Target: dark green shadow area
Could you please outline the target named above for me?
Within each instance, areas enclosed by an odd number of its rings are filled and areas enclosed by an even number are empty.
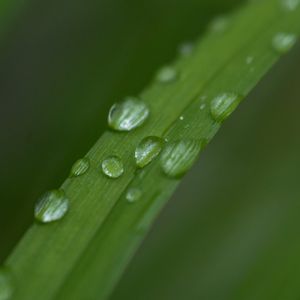
[[[223,127],[218,135],[208,147],[195,168],[187,176],[172,200],[168,204],[128,269],[111,299],[160,300],[202,299],[209,300],[290,300],[299,299],[300,295],[299,277],[300,273],[300,241],[299,237],[300,219],[300,193],[299,186],[300,154],[299,118],[300,104],[298,100],[300,93],[299,80],[300,50],[299,45],[290,55],[282,59]]]
[[[107,111],[112,103],[129,94],[138,94],[149,81],[158,67],[172,60],[175,56],[178,43],[195,38],[202,33],[207,23],[214,16],[228,11],[241,1],[237,0],[224,1],[172,0],[161,1],[119,0],[108,1],[82,0],[23,1],[11,0],[7,12],[12,17],[1,32],[0,55],[0,117],[1,157],[0,180],[1,184],[0,197],[0,260],[4,259],[31,222],[34,202],[38,196],[46,190],[58,187],[68,174],[72,162],[86,153],[105,129]]]

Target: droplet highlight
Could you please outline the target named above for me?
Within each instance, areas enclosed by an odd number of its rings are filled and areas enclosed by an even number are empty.
[[[295,45],[297,40],[297,36],[296,35],[292,33],[288,33],[280,32],[281,33],[277,33],[273,38],[272,43],[273,47],[278,53],[283,54],[287,52]]]
[[[119,178],[124,172],[124,168],[122,160],[117,156],[110,156],[103,160],[101,167],[102,165],[102,170],[105,175],[110,178]]]
[[[154,158],[158,156],[162,149],[164,144],[164,142],[161,138],[154,136],[150,136],[145,138],[138,144],[138,145],[135,151],[135,158],[136,164],[139,168],[143,168],[144,167],[153,161]]]
[[[63,218],[67,212],[69,208],[69,201],[65,194],[65,192],[61,189],[57,190],[53,190],[45,193],[37,202],[34,213],[35,215],[35,219],[40,222],[45,223],[53,222],[59,220]]]
[[[198,157],[201,150],[201,142],[196,140],[184,139],[179,141],[168,144],[163,151],[160,158],[160,164],[163,171],[168,177],[175,178],[179,178],[183,176],[192,166]]]
[[[129,203],[133,203],[138,201],[141,198],[142,194],[141,190],[137,188],[129,188],[126,193],[126,199]]]
[[[7,268],[1,267],[0,268],[0,300],[8,300],[12,298],[13,294],[13,288],[12,279],[10,274]]]
[[[137,98],[130,97],[126,98],[124,102],[114,104],[111,108],[109,112],[108,121],[109,127],[117,131],[130,131],[142,125],[146,120],[149,116],[150,112],[148,106]]]
[[[70,176],[71,177],[77,177],[82,175],[86,173],[88,170],[90,166],[90,160],[87,158],[83,158],[78,160],[74,163],[74,164],[71,169]]]
[[[210,108],[211,114],[214,120],[218,122],[221,122],[228,118],[231,114],[236,108],[240,102],[242,98],[240,95],[233,93],[223,93],[214,98],[211,102]]]
[[[158,72],[156,76],[156,80],[161,83],[170,83],[175,81],[178,77],[178,73],[175,68],[174,68],[170,66],[165,66]]]

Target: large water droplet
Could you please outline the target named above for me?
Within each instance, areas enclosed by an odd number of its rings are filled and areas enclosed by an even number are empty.
[[[300,0],[280,0],[282,6],[285,10],[289,11],[293,11],[297,9],[300,5]]]
[[[129,188],[126,193],[126,199],[129,203],[133,203],[137,201],[141,198],[142,194],[141,190],[137,188]]]
[[[158,156],[158,155],[161,151],[164,143],[162,139],[158,137],[154,136],[150,136],[145,138],[138,144],[138,145],[135,151],[135,155],[136,165],[141,168],[142,168],[149,164],[154,158]]]
[[[88,170],[90,166],[90,160],[87,158],[84,158],[77,160],[74,164],[71,169],[70,176],[72,177],[76,177],[85,174]]]
[[[122,162],[120,158],[116,156],[113,155],[106,158],[102,163],[102,170],[104,174],[110,178],[117,178],[121,176],[124,172],[124,167]]]
[[[69,201],[66,196],[64,191],[61,189],[57,190],[54,190],[47,192],[40,198],[35,206],[35,219],[43,223],[47,223],[55,221],[61,219],[67,212],[69,208]]]
[[[6,268],[2,267],[0,269],[0,300],[7,300],[11,299],[13,294],[13,290],[12,279],[9,272]]]
[[[288,33],[280,32],[275,35],[272,41],[272,44],[275,50],[281,54],[288,52],[296,43],[297,39],[297,37],[296,35],[292,33]]]
[[[159,70],[159,71],[156,76],[157,81],[163,83],[168,83],[172,82],[176,80],[178,76],[178,74],[175,68],[168,66],[166,66]]]
[[[179,178],[185,174],[191,167],[197,158],[201,149],[201,144],[199,141],[187,139],[184,139],[179,141],[168,144],[162,153],[160,161],[162,169],[167,176],[174,178]]]
[[[223,121],[235,110],[242,98],[241,96],[235,93],[223,93],[214,98],[211,102],[210,108],[213,119],[218,122],[222,122]]]
[[[130,97],[126,98],[124,102],[114,104],[111,108],[109,112],[108,121],[109,126],[113,129],[119,131],[129,131],[136,128],[140,126],[145,122],[149,115],[150,111],[146,104],[136,98]]]

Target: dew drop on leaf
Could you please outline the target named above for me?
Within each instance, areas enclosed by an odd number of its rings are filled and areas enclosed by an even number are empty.
[[[150,136],[145,138],[138,144],[138,145],[135,151],[135,157],[136,165],[140,168],[142,168],[149,164],[154,158],[158,156],[162,149],[164,142],[161,138],[154,136]]]
[[[146,104],[136,98],[132,97],[127,97],[123,102],[114,104],[111,108],[109,112],[108,121],[109,126],[113,129],[119,131],[129,131],[134,129],[140,126],[145,122],[149,115],[150,111]]]
[[[3,267],[0,267],[0,300],[8,300],[12,298],[13,292],[13,288],[12,279],[10,274],[7,268]]]
[[[124,172],[124,167],[121,159],[115,155],[107,157],[105,160],[103,160],[101,167],[102,165],[102,170],[105,175],[110,178],[117,178],[121,176]]]
[[[192,166],[198,157],[201,150],[201,142],[194,140],[188,139],[184,139],[179,141],[173,142],[167,145],[163,151],[160,158],[160,164],[163,171],[168,177],[175,178],[179,178],[183,176]]]
[[[297,40],[297,36],[295,34],[291,33],[279,32],[281,33],[277,33],[273,38],[272,43],[273,47],[278,53],[283,54],[287,52],[295,45]]]
[[[71,177],[77,177],[86,173],[88,170],[90,166],[90,160],[87,158],[84,158],[77,160],[74,164],[71,169],[70,176]]]
[[[218,122],[222,122],[223,121],[230,116],[231,113],[235,110],[242,98],[241,96],[235,93],[223,93],[214,98],[211,102],[210,107],[211,114],[214,120]]]
[[[129,203],[133,203],[137,201],[141,198],[142,194],[141,190],[137,188],[129,188],[126,193],[126,199]]]
[[[161,83],[167,83],[174,82],[178,77],[178,73],[175,68],[168,66],[166,66],[159,70],[159,71],[156,76],[156,80]]]
[[[56,221],[64,217],[67,212],[69,208],[69,201],[65,194],[65,192],[61,189],[57,190],[53,190],[45,193],[37,202],[35,206],[35,219],[40,222],[45,223]]]

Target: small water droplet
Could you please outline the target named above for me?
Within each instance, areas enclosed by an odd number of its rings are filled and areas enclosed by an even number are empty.
[[[206,104],[205,103],[201,103],[203,104],[200,104],[200,110],[204,110],[206,108]]]
[[[57,190],[53,190],[45,193],[38,201],[35,206],[35,219],[43,223],[47,223],[51,222],[56,221],[64,217],[67,212],[69,208],[69,201],[66,196],[64,191],[61,189]]]
[[[227,28],[229,24],[229,18],[226,16],[221,16],[217,17],[211,22],[210,26],[209,26],[211,31],[216,32],[224,32]]]
[[[142,194],[141,190],[137,188],[129,188],[126,193],[126,199],[129,203],[133,203],[137,201],[141,198]]]
[[[222,122],[223,121],[235,110],[242,98],[240,95],[233,93],[223,93],[214,98],[211,102],[211,104],[210,108],[213,119],[218,122]]]
[[[251,64],[253,63],[254,59],[254,57],[252,56],[247,56],[246,59],[246,64],[250,65]]]
[[[12,298],[13,292],[13,288],[12,279],[10,273],[7,268],[3,267],[0,267],[0,300],[8,300]]]
[[[295,11],[300,5],[300,0],[280,0],[282,7],[287,11]]]
[[[119,131],[129,131],[136,128],[140,126],[145,122],[149,115],[150,111],[146,104],[136,98],[132,97],[127,97],[124,102],[114,104],[111,108],[109,112],[108,121],[109,126],[113,129]]]
[[[172,82],[176,80],[178,76],[176,69],[170,66],[166,66],[159,70],[158,74],[157,72],[156,80],[159,82],[164,83],[168,83]]]
[[[273,46],[275,50],[281,54],[288,52],[295,44],[297,40],[297,36],[296,35],[291,33],[287,33],[281,32],[282,33],[277,33],[274,37],[272,41]]]
[[[86,173],[88,170],[90,166],[90,160],[87,158],[84,158],[77,160],[73,165],[71,169],[70,176],[71,177],[77,177]]]
[[[122,162],[120,158],[114,155],[106,158],[102,163],[102,170],[104,174],[110,178],[117,178],[121,176],[124,172],[124,167]]]
[[[142,168],[149,164],[154,158],[158,156],[162,149],[164,143],[162,139],[158,137],[154,136],[150,136],[145,138],[140,142],[135,151],[135,157],[136,163],[139,168]]]
[[[184,139],[179,141],[168,144],[162,153],[160,161],[162,169],[166,175],[172,178],[179,178],[183,176],[191,167],[197,158],[201,149],[201,144],[199,141],[187,139]]]
[[[180,115],[179,120],[183,121],[184,120],[184,116],[181,116]]]
[[[194,44],[190,42],[186,42],[179,45],[178,52],[183,56],[187,56],[191,55],[194,49]]]

